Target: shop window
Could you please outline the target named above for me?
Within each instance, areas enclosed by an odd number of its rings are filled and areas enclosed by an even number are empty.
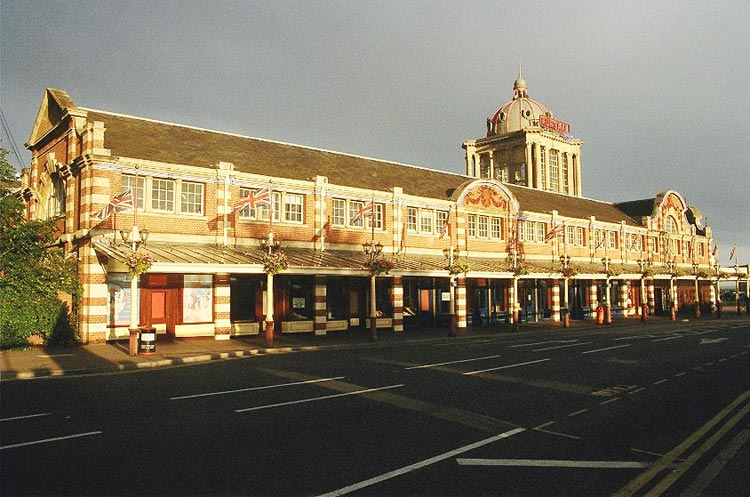
[[[183,323],[204,323],[213,321],[213,279],[212,275],[184,275],[183,298]]]
[[[231,277],[230,284],[230,319],[232,322],[251,321],[256,321],[255,309],[256,305],[256,298],[258,291],[259,281],[252,277],[246,276]]]
[[[288,280],[289,300],[288,310],[285,319],[290,320],[312,320],[314,315],[314,298],[313,294],[314,284],[311,278],[295,278],[293,277]]]
[[[344,319],[348,318],[348,308],[347,304],[348,300],[348,293],[349,289],[348,285],[344,284],[337,278],[329,277],[326,283],[326,295],[327,319]]]

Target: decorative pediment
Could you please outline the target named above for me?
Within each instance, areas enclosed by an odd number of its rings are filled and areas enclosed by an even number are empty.
[[[81,112],[67,93],[61,90],[47,88],[39,109],[28,141],[26,146],[31,146],[35,144],[63,121],[70,115],[80,116],[85,115],[82,110]]]
[[[518,210],[518,203],[514,197],[501,183],[490,180],[473,180],[463,184],[454,192],[453,197],[456,201],[458,205],[468,208],[491,211],[499,211],[505,213],[516,213]]]

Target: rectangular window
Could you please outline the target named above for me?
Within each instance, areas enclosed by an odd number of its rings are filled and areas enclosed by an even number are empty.
[[[524,221],[518,221],[517,224],[517,232],[518,242],[524,242],[525,240],[525,226],[526,222]]]
[[[502,229],[501,218],[495,217],[490,218],[491,224],[491,230],[490,234],[491,238],[496,239],[502,239]]]
[[[182,182],[180,187],[181,189],[181,195],[180,210],[182,213],[195,214],[203,214],[204,194],[204,186],[202,183],[186,182]]]
[[[568,153],[564,153],[562,159],[562,167],[561,171],[562,181],[562,192],[569,195],[568,172],[569,174],[568,167],[569,169],[568,160]]]
[[[550,181],[549,190],[554,191],[559,191],[559,181],[558,158],[558,151],[551,151],[549,155],[549,171]]]
[[[183,323],[207,323],[213,321],[213,275],[188,275],[184,275],[183,300]]]
[[[540,147],[539,156],[539,160],[541,176],[540,180],[541,184],[541,189],[547,190],[547,179],[546,162],[545,157],[546,155],[544,147]]]
[[[657,241],[655,237],[648,237],[648,246],[649,252],[654,254],[658,253],[658,248]]]
[[[699,243],[698,245],[698,249],[699,257],[702,258],[705,256],[705,247],[703,243]]]
[[[384,212],[384,208],[383,204],[374,204],[373,216],[368,218],[366,224],[368,228],[373,228],[373,223],[375,229],[382,229],[384,225],[383,226]]]
[[[478,237],[483,238],[488,238],[488,217],[479,215],[478,218]]]
[[[303,223],[303,196],[298,194],[290,194],[286,193],[283,197],[284,220],[287,222],[296,223]]]
[[[412,232],[416,232],[417,230],[418,209],[414,207],[407,207],[407,230]]]
[[[426,234],[433,233],[434,211],[429,209],[420,209],[420,232]]]
[[[346,225],[346,200],[342,199],[332,199],[332,218],[331,220],[333,225],[342,226]]]
[[[273,220],[276,222],[281,220],[281,210],[282,202],[281,204],[282,195],[278,192],[272,192],[272,205],[265,204],[258,204],[254,210],[251,210],[251,216],[258,220],[269,221],[269,217],[271,210],[273,213]]]
[[[525,224],[525,241],[530,242],[534,242],[535,238],[534,233],[535,229],[535,225],[536,223],[531,221],[527,221],[523,224]]]
[[[134,203],[139,210],[143,210],[145,206],[145,177],[138,177],[137,186],[136,185],[136,177],[129,175],[123,175],[123,191],[130,189],[134,192]]]
[[[360,217],[352,222],[352,220],[357,213],[365,206],[365,202],[361,201],[355,201],[353,200],[349,202],[349,225],[353,227],[364,227],[364,218]]]
[[[613,231],[608,231],[607,234],[607,238],[608,248],[613,249],[617,249],[617,232]]]
[[[576,233],[575,232],[576,238],[576,242],[575,240],[576,245],[580,246],[584,246],[584,229],[581,227],[577,227],[576,229],[575,227]]]
[[[446,211],[436,211],[436,230],[439,234],[443,229],[448,218],[448,212]],[[446,234],[447,236],[447,231]]]
[[[575,228],[572,226],[566,226],[565,229],[565,243],[568,245],[574,245]]]
[[[151,209],[157,211],[174,212],[175,190],[175,185],[173,180],[153,178],[152,180],[151,195]]]
[[[477,236],[477,216],[474,214],[469,214],[468,217],[468,236],[475,237]]]
[[[535,241],[538,243],[543,243],[545,242],[546,230],[546,223],[538,222],[534,224],[536,224],[536,234]]]

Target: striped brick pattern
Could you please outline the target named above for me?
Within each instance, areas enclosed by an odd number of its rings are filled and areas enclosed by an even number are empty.
[[[595,310],[598,306],[598,295],[597,280],[592,280],[590,284],[590,296],[589,300],[592,311],[590,315],[592,320],[597,318]]]
[[[214,314],[215,336],[215,340],[228,340],[231,332],[230,309],[230,283],[229,274],[218,274],[214,279]]]
[[[327,293],[326,280],[326,276],[315,276],[315,308],[314,329],[315,335],[327,335],[327,306],[326,299]]]
[[[457,324],[458,328],[467,328],[467,302],[466,279],[460,276],[457,279],[458,285],[455,290],[456,291],[455,304],[456,308]]]
[[[79,267],[79,275],[83,289],[83,293],[79,309],[79,317],[81,341],[86,344],[103,343],[107,340],[108,328],[108,310],[109,294],[104,270],[98,262],[95,252],[87,243],[80,248],[79,253],[81,260]]]
[[[403,290],[403,282],[401,276],[394,276],[392,284],[391,296],[393,311],[393,328],[394,332],[404,332],[404,316],[403,307],[404,303],[403,298],[404,295]]]
[[[558,322],[561,320],[561,316],[560,311],[561,311],[560,298],[560,287],[558,279],[553,279],[551,288],[552,294],[552,299],[551,297],[552,305],[552,319],[554,322]]]

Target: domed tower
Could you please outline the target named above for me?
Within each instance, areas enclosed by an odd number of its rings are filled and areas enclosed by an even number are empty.
[[[521,76],[520,63],[518,77],[514,83],[512,99],[503,104],[487,121],[487,137],[465,141],[467,175],[483,178],[493,178],[502,182],[517,184],[581,197],[580,158],[582,141],[571,137],[569,123],[557,119],[545,105],[529,97],[526,80]]]

